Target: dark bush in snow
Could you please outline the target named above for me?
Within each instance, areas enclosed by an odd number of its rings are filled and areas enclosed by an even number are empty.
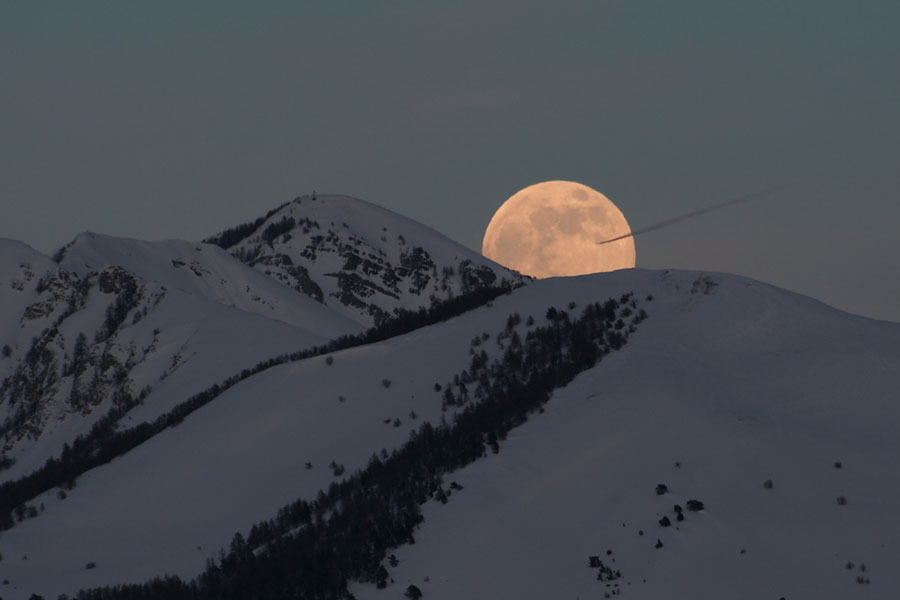
[[[410,584],[407,588],[404,596],[413,600],[417,600],[423,596],[423,594],[420,589],[416,585]]]

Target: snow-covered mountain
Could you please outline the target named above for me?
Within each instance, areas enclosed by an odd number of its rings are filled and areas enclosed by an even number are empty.
[[[900,325],[857,317],[760,282],[726,274],[637,270],[535,281],[463,312],[487,285],[521,279],[419,224],[351,198],[300,198],[255,221],[210,238],[211,243],[144,242],[83,233],[52,260],[17,242],[0,240],[0,369],[7,449],[0,503],[13,509],[0,532],[0,597],[51,597],[109,585],[138,584],[166,574],[198,582],[193,589],[171,579],[143,589],[144,597],[267,597],[318,585],[323,597],[526,598],[794,598],[897,597],[900,575],[892,566],[900,557],[900,481],[893,474],[900,457]],[[435,308],[428,317],[402,311]],[[376,322],[380,333],[358,334]],[[112,426],[91,429],[114,415]]]
[[[150,243],[82,233],[68,247],[60,265],[18,242],[0,241],[4,263],[0,283],[4,293],[0,367],[0,404],[6,461],[16,461],[1,474],[5,481],[28,473],[59,452],[78,435],[84,435],[99,418],[115,409],[124,414],[143,404],[143,413],[158,413],[214,382],[275,354],[321,343],[338,336],[358,332],[362,327],[232,259],[230,255],[213,246],[174,241]]]
[[[301,196],[258,220],[218,234],[206,240],[227,249],[242,261],[366,326],[376,325],[396,314],[399,309],[414,310],[430,307],[434,302],[506,279],[512,282],[524,282],[524,278],[417,222],[364,201],[345,196]]]
[[[18,242],[0,239],[0,432],[4,439],[1,481],[29,474],[89,430],[103,417],[152,419],[206,387],[272,356],[314,346],[384,321],[399,310],[429,308],[437,301],[475,289],[524,279],[428,228],[373,205],[345,196],[296,199],[252,223],[213,237],[220,246],[231,240],[231,254],[214,244],[174,240],[150,242],[89,233],[80,234],[51,259]]]
[[[900,557],[900,480],[895,475],[900,453],[900,325],[852,316],[803,297],[753,281],[725,275],[638,271],[572,280],[556,280],[522,290],[521,296],[551,291],[559,299],[594,285],[610,290],[623,289],[656,297],[646,308],[651,315],[626,348],[556,392],[545,413],[514,431],[499,454],[474,463],[451,476],[464,489],[445,506],[434,498],[423,508],[424,523],[416,532],[416,544],[399,548],[388,589],[358,584],[351,589],[359,599],[391,598],[412,583],[430,598],[587,598],[621,594],[628,598],[896,598],[900,590],[900,575],[894,567]],[[691,500],[701,501],[703,510],[691,511]]]
[[[422,505],[424,520],[415,530],[415,543],[391,550],[386,589],[358,582],[350,589],[357,598],[399,598],[412,584],[428,598],[491,597],[602,597],[607,593],[635,598],[692,597],[896,597],[900,576],[890,567],[900,556],[895,540],[900,530],[900,482],[891,474],[899,456],[897,392],[900,388],[900,326],[847,315],[810,299],[740,277],[705,273],[636,271],[537,281],[450,321],[377,343],[277,366],[250,377],[131,452],[82,476],[63,499],[56,488],[33,500],[44,509],[0,535],[0,572],[9,582],[5,596],[52,595],[93,586],[140,581],[165,573],[194,578],[219,548],[298,497],[313,501],[321,489],[402,446],[421,423],[449,421],[480,401],[474,366],[504,359],[518,343],[528,345],[538,331],[551,331],[593,303],[620,297],[615,331],[631,331],[626,343],[560,389],[522,425],[494,441],[497,451],[443,476],[449,487]],[[468,401],[461,401],[460,384],[468,386]]]

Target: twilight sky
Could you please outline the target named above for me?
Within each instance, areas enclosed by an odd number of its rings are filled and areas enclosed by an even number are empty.
[[[312,190],[357,196],[419,220],[477,250],[495,208],[517,190],[545,179],[570,179],[596,188],[617,203],[634,229],[756,190],[791,184],[772,195],[686,221],[636,238],[638,267],[708,269],[742,274],[807,294],[852,312],[900,322],[900,64],[900,2],[871,0],[638,0],[558,2],[450,2],[154,2],[150,3],[12,2],[0,3],[0,236],[20,239],[49,254],[84,229],[144,239],[199,239]]]

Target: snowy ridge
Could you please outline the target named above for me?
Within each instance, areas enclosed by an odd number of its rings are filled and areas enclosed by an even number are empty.
[[[485,285],[499,284],[503,278],[516,283],[527,280],[420,223],[364,201],[345,196],[299,197],[272,214],[249,235],[231,246],[233,232],[224,232],[209,239],[228,248],[231,253],[256,269],[366,326],[376,325],[396,314],[399,309],[415,310],[432,306],[435,300],[445,299]]]
[[[868,596],[889,598],[900,586],[900,577],[889,567],[900,555],[892,541],[900,531],[898,481],[885,475],[898,460],[896,389],[900,389],[900,326],[847,315],[814,301],[761,283],[729,275],[634,270],[584,277],[538,281],[451,321],[382,342],[274,368],[247,379],[186,419],[123,457],[85,474],[64,500],[53,491],[38,499],[46,511],[0,535],[3,557],[29,557],[0,563],[11,597],[72,592],[83,587],[142,580],[165,572],[193,578],[217,548],[296,497],[311,499],[336,478],[332,463],[353,472],[374,452],[399,446],[418,423],[448,417],[435,384],[445,384],[469,365],[475,337],[489,356],[501,356],[510,341],[497,338],[512,312],[523,318],[513,329],[524,338],[530,317],[540,326],[549,306],[576,312],[586,304],[632,291],[650,316],[626,346],[555,393],[545,413],[512,431],[498,453],[447,477],[463,485],[446,504],[430,501],[415,545],[398,548],[386,591],[356,584],[356,597],[397,597],[412,583],[430,598],[497,597],[596,597],[622,588],[624,597],[655,598],[697,594],[701,597],[849,597],[863,589]],[[596,555],[623,575],[614,581],[599,581],[587,558]],[[706,508],[677,522],[672,506],[702,500]]]
[[[176,289],[186,294],[302,327],[319,336],[328,337],[359,330],[359,327],[306,297],[276,284],[269,278],[236,262],[229,254],[214,246],[178,240],[150,242],[83,232],[68,246],[60,265],[61,269],[82,276],[111,265],[119,266],[144,281],[158,282],[170,289]]]

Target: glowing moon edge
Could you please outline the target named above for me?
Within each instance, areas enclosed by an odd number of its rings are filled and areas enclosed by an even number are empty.
[[[560,276],[574,276],[635,267],[636,255],[633,238],[629,237],[607,244],[597,243],[631,233],[631,229],[620,209],[603,194],[585,185],[573,181],[553,180],[531,185],[515,193],[497,209],[486,229],[482,245],[482,254],[500,264],[524,274],[537,278]]]

